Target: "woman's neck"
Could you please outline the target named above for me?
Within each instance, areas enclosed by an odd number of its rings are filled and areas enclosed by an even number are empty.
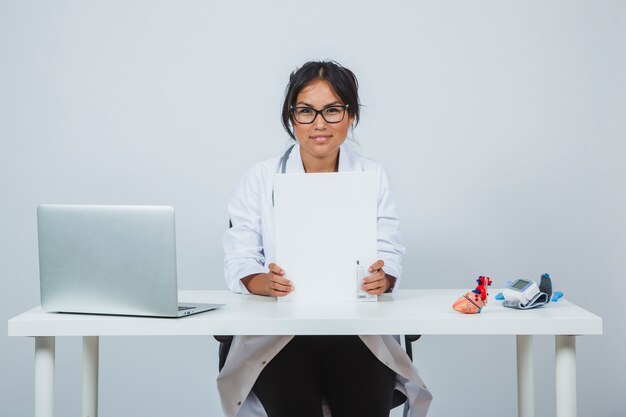
[[[339,148],[334,155],[330,155],[326,157],[321,158],[315,157],[306,153],[303,153],[301,148],[301,157],[305,173],[315,173],[338,172],[339,160],[339,155],[340,151]]]

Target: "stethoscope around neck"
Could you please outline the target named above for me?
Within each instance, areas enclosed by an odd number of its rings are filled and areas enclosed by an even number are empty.
[[[286,173],[286,168],[287,162],[292,151],[295,146],[295,144],[288,148],[280,158],[277,173],[284,174]],[[272,207],[274,207],[274,191],[272,187]]]
[[[290,154],[295,146],[295,144],[289,147],[284,153],[280,159],[279,164],[279,168],[277,173],[284,174],[286,173],[286,167]]]

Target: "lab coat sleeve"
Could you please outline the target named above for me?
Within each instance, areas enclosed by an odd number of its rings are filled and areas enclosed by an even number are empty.
[[[377,245],[378,258],[384,261],[384,269],[386,273],[397,278],[393,291],[394,292],[399,288],[402,272],[402,268],[401,264],[405,249],[401,241],[401,235],[399,227],[399,220],[395,200],[390,189],[386,173],[381,166],[378,170],[378,223],[377,228],[378,232]]]
[[[223,240],[224,254],[224,268],[226,285],[232,292],[250,294],[250,293],[240,280],[248,275],[266,272],[262,233],[260,192],[263,191],[261,166],[258,164],[253,167],[245,178],[239,184],[229,203],[228,208],[230,219],[232,226],[225,232]]]

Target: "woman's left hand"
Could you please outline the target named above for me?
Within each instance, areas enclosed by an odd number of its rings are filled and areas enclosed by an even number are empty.
[[[384,260],[379,260],[369,267],[369,271],[373,274],[363,279],[362,289],[370,295],[380,295],[386,292],[395,282],[395,277],[386,274],[383,269],[384,264]]]

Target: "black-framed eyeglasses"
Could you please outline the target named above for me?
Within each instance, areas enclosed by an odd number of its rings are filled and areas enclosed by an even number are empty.
[[[338,123],[344,120],[346,110],[348,109],[349,105],[334,105],[323,108],[322,110],[317,110],[306,106],[290,107],[294,118],[299,124],[312,124],[319,114],[328,123]]]

